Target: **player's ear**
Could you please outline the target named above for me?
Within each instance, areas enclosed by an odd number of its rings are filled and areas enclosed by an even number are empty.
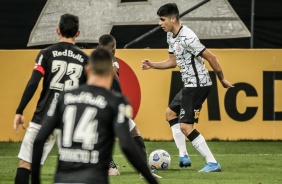
[[[85,65],[84,69],[87,76],[89,76],[90,72],[90,67],[88,63],[87,65]]]
[[[75,36],[76,37],[78,37],[80,35],[80,31],[78,31]]]
[[[58,27],[56,30],[56,33],[60,36],[61,35],[60,30]]]

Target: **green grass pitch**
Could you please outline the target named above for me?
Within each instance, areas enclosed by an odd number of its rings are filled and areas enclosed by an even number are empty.
[[[192,167],[188,168],[180,168],[178,165],[178,152],[175,146],[174,142],[146,142],[148,156],[151,151],[158,149],[164,149],[170,153],[172,160],[170,168],[166,170],[159,170],[155,172],[164,178],[158,180],[162,184],[275,184],[282,183],[282,141],[240,141],[236,142],[220,141],[209,141],[208,144],[216,158],[221,164],[223,171],[219,173],[198,173],[197,171],[204,166],[204,160],[194,148],[187,142],[188,151],[192,161]],[[20,143],[0,143],[0,184],[12,184],[13,182],[18,162],[17,155],[20,147]],[[110,183],[115,184],[139,184],[146,183],[144,179],[140,179],[132,166],[128,163],[116,144],[114,160],[118,166],[122,176],[110,176]],[[41,176],[43,184],[48,184],[52,183],[53,175],[56,163],[56,149],[54,149],[49,156],[43,168]]]

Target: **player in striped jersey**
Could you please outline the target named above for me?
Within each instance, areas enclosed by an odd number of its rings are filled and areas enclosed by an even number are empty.
[[[217,59],[200,41],[194,32],[186,26],[182,25],[179,21],[179,11],[175,3],[169,3],[160,7],[156,14],[159,16],[159,24],[164,31],[167,32],[167,40],[169,47],[169,57],[167,60],[160,62],[151,62],[150,60],[146,59],[142,61],[142,69],[146,70],[151,68],[156,69],[164,69],[173,68],[179,66],[184,86],[182,90],[182,96],[179,102],[180,111],[174,113],[179,113],[179,116],[169,121],[171,125],[174,125],[180,123],[175,129],[181,129],[182,133],[189,139],[194,147],[205,159],[206,163],[203,169],[199,170],[199,172],[212,172],[221,171],[221,167],[210,150],[204,138],[194,127],[194,123],[198,123],[198,120],[202,106],[209,93],[212,83],[208,71],[205,66],[204,61],[205,58],[216,73],[219,80],[224,88],[233,87],[224,77],[221,67]],[[187,166],[191,165],[190,158],[186,155],[186,160]],[[182,142],[185,137],[181,136]],[[174,110],[169,108],[167,111]],[[181,162],[181,156],[180,158],[180,164]]]

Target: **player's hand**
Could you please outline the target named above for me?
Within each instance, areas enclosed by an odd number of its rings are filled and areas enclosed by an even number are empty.
[[[224,79],[222,80],[221,81],[222,85],[225,89],[226,88],[234,87],[230,82]]]
[[[152,68],[152,62],[150,60],[146,59],[142,61],[142,67],[141,65],[142,70],[147,70],[151,68]]]
[[[24,123],[24,116],[20,114],[16,114],[14,120],[14,130],[17,135],[18,133],[18,128],[21,123],[23,129],[27,128],[26,127]]]

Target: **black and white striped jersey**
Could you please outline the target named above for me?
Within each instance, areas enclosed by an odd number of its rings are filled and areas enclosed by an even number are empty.
[[[208,86],[212,85],[212,83],[208,71],[205,66],[204,60],[201,56],[202,52],[206,49],[204,45],[202,45],[200,41],[194,32],[186,26],[182,26],[175,37],[171,32],[167,32],[167,41],[169,45],[169,53],[175,55],[177,64],[180,69],[181,74],[183,83],[185,87],[195,87]]]

